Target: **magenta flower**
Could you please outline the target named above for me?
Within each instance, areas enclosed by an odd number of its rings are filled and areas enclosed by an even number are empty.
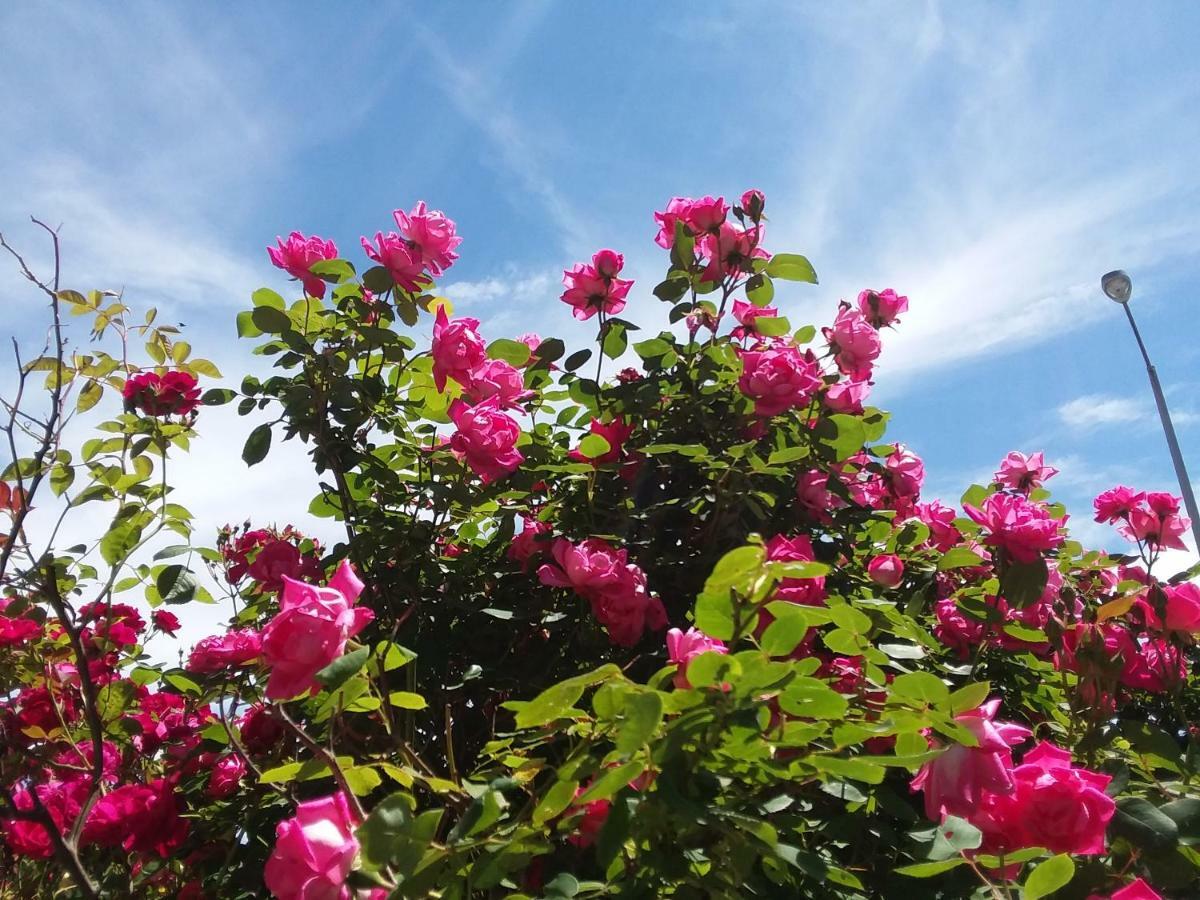
[[[778,316],[778,309],[771,306],[760,307],[746,301],[735,299],[732,308],[733,315],[739,325],[731,331],[731,337],[740,340],[758,334],[755,323],[758,318],[774,318]]]
[[[428,284],[420,249],[415,247],[403,237],[393,232],[383,233],[378,231],[373,245],[365,236],[361,238],[361,244],[368,258],[387,269],[396,284],[407,292],[414,293],[419,291]]]
[[[905,569],[903,562],[896,554],[887,554],[873,557],[868,564],[867,569],[868,577],[877,585],[887,588],[894,588],[902,581]]]
[[[419,201],[410,214],[398,209],[392,213],[401,235],[409,242],[410,248],[416,252],[425,268],[434,276],[440,276],[459,258],[455,250],[462,242],[462,238],[456,235],[455,222],[437,210],[426,211],[425,201]]]
[[[1032,502],[1020,495],[997,493],[988,497],[981,509],[965,504],[964,509],[970,518],[986,529],[985,543],[1005,550],[1016,563],[1031,563],[1042,554],[1061,546],[1065,539],[1060,530],[1068,518],[1053,519],[1043,505]]]
[[[777,345],[757,350],[744,350],[739,353],[744,368],[737,384],[742,393],[754,401],[756,415],[766,417],[777,415],[791,409],[806,406],[822,383],[820,367],[810,353],[801,353],[796,347],[786,344]]]
[[[477,403],[490,398],[495,398],[500,409],[516,409],[524,401],[535,396],[536,392],[525,388],[524,377],[520,371],[506,361],[498,359],[488,359],[468,372],[463,395],[472,403]]]
[[[444,307],[439,305],[435,318],[431,348],[431,354],[433,362],[432,373],[438,392],[444,392],[447,378],[452,378],[464,387],[471,383],[474,371],[487,362],[485,341],[477,332],[479,321],[468,316],[449,320]]]
[[[301,282],[307,294],[317,298],[324,298],[327,284],[318,276],[311,273],[311,267],[318,261],[337,258],[338,252],[334,242],[316,236],[306,237],[299,231],[293,231],[285,243],[282,238],[277,237],[277,247],[267,247],[268,254],[273,264]]]
[[[696,244],[707,264],[701,276],[704,281],[719,282],[731,274],[749,273],[753,259],[767,259],[771,255],[760,247],[765,228],[761,223],[741,230],[729,222],[723,222],[715,231],[704,234]]]
[[[997,483],[1026,494],[1039,487],[1047,480],[1057,474],[1059,470],[1045,465],[1043,451],[1038,451],[1028,456],[1018,451],[1011,451],[1006,455],[994,477]]]
[[[807,578],[787,577],[780,579],[773,598],[785,602],[811,606],[825,606],[826,597],[825,580],[824,575]],[[765,544],[766,560],[773,562],[800,562],[815,561],[815,555],[811,539],[806,535],[799,535],[789,538],[782,535],[775,535]]]
[[[825,405],[832,412],[845,414],[860,415],[864,410],[864,404],[870,393],[871,383],[867,381],[858,381],[848,380],[835,383],[827,388],[824,395]]]
[[[1123,519],[1127,519],[1134,508],[1140,504],[1145,497],[1144,493],[1135,491],[1131,488],[1124,486],[1117,486],[1098,495],[1094,501],[1095,521],[1099,523],[1114,523]]]
[[[913,790],[923,790],[926,815],[933,821],[941,821],[943,815],[970,817],[985,792],[1007,794],[1013,791],[1011,748],[1033,735],[1029,729],[1016,724],[993,721],[1001,701],[996,698],[971,711],[956,716],[954,721],[970,730],[977,740],[978,746],[972,748],[956,743],[924,765],[912,782]]]
[[[893,289],[886,289],[882,291],[864,290],[857,296],[858,309],[872,327],[878,329],[897,323],[899,315],[908,311],[908,297],[897,295]]]
[[[519,467],[524,457],[515,447],[521,433],[518,423],[501,410],[497,398],[493,397],[474,406],[469,406],[461,400],[454,401],[447,412],[457,429],[450,439],[449,447],[459,461],[465,463],[486,484],[504,477]]]
[[[674,627],[667,632],[666,641],[669,661],[678,667],[674,677],[674,685],[681,690],[691,688],[686,676],[688,664],[695,657],[707,652],[727,654],[728,650],[723,642],[709,637],[699,630],[693,627],[686,632]]]
[[[854,380],[866,380],[870,377],[874,363],[881,351],[881,341],[878,331],[870,324],[862,313],[843,306],[835,319],[833,327],[822,330],[834,356],[835,363],[840,371]]]
[[[355,865],[359,844],[354,834],[358,823],[344,795],[337,794],[300,803],[293,818],[283,820],[277,826],[275,846],[265,866],[263,876],[267,888],[278,900],[348,900],[353,894],[345,882]]]
[[[586,321],[599,312],[611,315],[618,314],[625,308],[628,293],[634,282],[616,277],[623,268],[623,256],[611,250],[605,249],[594,254],[591,263],[577,263],[572,269],[564,271],[563,285],[568,289],[561,295],[561,300],[572,307],[572,316],[581,321]]]
[[[605,423],[597,419],[592,419],[589,428],[589,434],[595,434],[605,439],[609,445],[609,450],[599,456],[592,458],[586,457],[577,449],[573,449],[567,455],[572,461],[588,463],[594,466],[617,461],[621,458],[624,444],[635,430],[635,425],[627,423],[625,419],[615,419],[611,422]]]

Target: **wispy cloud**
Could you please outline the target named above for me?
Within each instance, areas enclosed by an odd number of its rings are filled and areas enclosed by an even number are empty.
[[[1063,424],[1071,428],[1082,430],[1091,430],[1105,426],[1124,425],[1139,423],[1157,422],[1157,413],[1148,399],[1099,394],[1089,394],[1067,401],[1058,407],[1058,415]],[[1172,420],[1176,426],[1187,425],[1200,420],[1200,416],[1187,409],[1172,410]]]

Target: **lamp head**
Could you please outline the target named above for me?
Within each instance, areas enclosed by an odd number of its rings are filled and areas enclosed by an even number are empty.
[[[1101,283],[1103,292],[1109,299],[1121,304],[1126,304],[1130,300],[1132,292],[1131,278],[1122,270],[1115,270],[1102,276]]]

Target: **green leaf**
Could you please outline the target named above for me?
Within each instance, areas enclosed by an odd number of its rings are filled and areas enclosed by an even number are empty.
[[[199,584],[195,575],[181,564],[172,564],[163,568],[155,580],[155,587],[163,601],[168,604],[180,604],[189,602],[195,598]]]
[[[779,697],[778,702],[781,709],[791,715],[807,718],[832,720],[844,717],[848,708],[848,700],[830,686],[814,678],[800,676]]]
[[[975,849],[982,845],[982,832],[965,820],[955,816],[948,816],[937,829],[933,846],[930,853],[930,859],[938,861],[960,856],[962,851]]]
[[[395,286],[395,282],[388,270],[382,266],[374,266],[363,273],[362,280],[364,286],[377,295],[385,293]]]
[[[561,814],[571,803],[578,787],[578,782],[571,780],[558,780],[544,796],[533,812],[533,821],[535,825],[540,826]]]
[[[1026,881],[1023,890],[1023,900],[1040,900],[1068,884],[1074,876],[1075,864],[1068,854],[1060,854],[1038,864],[1032,871]]]
[[[668,342],[660,338],[654,338],[634,343],[633,348],[636,354],[643,359],[651,359],[664,356],[674,349]]]
[[[815,756],[809,758],[808,762],[819,770],[843,777],[872,784],[878,784],[883,781],[885,774],[885,769],[867,759],[856,757],[848,758]]]
[[[330,694],[335,691],[364,667],[370,654],[370,649],[365,646],[341,656],[316,673],[315,677]]]
[[[1175,847],[1178,842],[1179,830],[1175,821],[1143,797],[1127,797],[1116,801],[1117,811],[1110,825],[1111,831],[1126,838],[1136,846],[1152,852],[1164,851]]]
[[[951,715],[957,715],[977,708],[986,701],[991,690],[991,682],[980,682],[967,685],[953,692],[949,698],[950,711]]]
[[[264,423],[254,428],[247,439],[242,452],[242,457],[247,466],[252,466],[262,461],[269,452],[272,438],[271,426]]]
[[[657,692],[648,691],[632,695],[627,701],[624,710],[624,720],[617,735],[616,746],[618,752],[624,755],[630,755],[639,749],[655,734],[663,719],[663,700]]]
[[[768,262],[766,268],[766,274],[773,278],[817,284],[818,280],[816,272],[807,258],[796,254],[781,253],[773,256]]]
[[[763,273],[758,273],[750,277],[746,284],[747,296],[751,303],[758,307],[764,307],[769,305],[774,296],[774,288],[772,280]]]
[[[787,334],[791,329],[790,323],[786,317],[781,316],[773,317],[765,316],[754,319],[754,332],[770,337],[775,337]]]
[[[216,406],[223,405],[232,401],[237,396],[236,392],[231,389],[223,388],[213,388],[206,391],[201,398],[201,404],[208,406]]]
[[[937,568],[940,572],[959,568],[980,566],[983,562],[982,556],[965,547],[952,547],[942,555],[938,562]]]
[[[603,354],[611,359],[618,359],[625,351],[628,345],[627,327],[624,323],[610,320],[606,322],[601,344]]]
[[[415,693],[403,691],[394,691],[389,693],[388,700],[390,705],[400,708],[414,710],[419,710],[427,707],[427,701],[420,695]]]
[[[52,467],[49,478],[51,489],[55,496],[61,496],[71,485],[75,479],[75,471],[72,466],[59,463]]]
[[[101,540],[100,547],[101,556],[110,566],[114,566],[128,555],[138,544],[141,537],[142,529],[136,520],[130,518],[118,519],[110,527],[108,531]]]
[[[610,769],[593,783],[591,787],[579,798],[578,805],[583,806],[589,803],[608,798],[627,785],[641,774],[645,768],[645,763],[641,761],[630,761],[616,768]]]
[[[164,675],[162,680],[164,681],[182,693],[190,695],[197,696],[203,693],[201,686],[193,680],[182,673],[178,672],[172,672]]]
[[[263,307],[283,311],[286,307],[286,303],[283,297],[274,291],[267,288],[261,288],[253,292],[252,297],[252,301],[255,307]]]
[[[260,306],[253,310],[251,316],[254,325],[264,333],[273,334],[279,334],[292,329],[292,321],[286,312],[269,306]]]
[[[287,783],[296,779],[304,764],[300,762],[292,762],[264,770],[258,781],[267,784]]]
[[[403,791],[389,796],[378,803],[356,831],[364,864],[367,868],[379,870],[390,862],[393,848],[406,827],[411,821],[415,804],[412,797]]]
[[[579,453],[587,459],[595,459],[602,456],[607,453],[612,449],[609,441],[599,434],[586,434],[579,443]]]
[[[1193,839],[1200,838],[1200,799],[1192,797],[1186,797],[1171,801],[1159,807],[1159,811],[1175,822],[1180,836],[1186,839]]]
[[[892,696],[919,701],[934,707],[940,707],[947,704],[950,696],[950,690],[941,679],[929,672],[913,672],[897,676],[892,684],[891,692]]]
[[[584,365],[592,355],[591,349],[583,349],[568,356],[564,362],[564,369],[569,372],[572,372]]]
[[[1029,563],[1020,563],[1010,562],[1000,574],[1000,588],[1002,596],[1015,608],[1024,608],[1036,602],[1044,591],[1048,582],[1048,567],[1045,559],[1040,557]]]
[[[808,632],[808,621],[802,616],[786,616],[777,619],[768,626],[761,639],[760,644],[764,652],[771,656],[778,657],[786,656],[792,653]]]
[[[670,277],[656,286],[653,290],[654,295],[663,301],[673,303],[682,297],[688,292],[691,283],[689,278],[685,276]]]
[[[78,411],[82,413],[94,407],[99,401],[103,395],[103,387],[98,381],[86,381],[77,398],[76,405]]]
[[[251,310],[245,310],[238,313],[236,317],[236,328],[238,336],[244,338],[261,336],[263,332],[253,323],[253,315]]]
[[[488,358],[503,360],[518,368],[523,367],[529,360],[531,356],[530,348],[523,342],[502,338],[492,342],[487,349]]]
[[[517,710],[515,720],[518,728],[526,728],[540,726],[560,717],[572,709],[582,695],[585,686],[573,681],[558,683],[543,691],[531,701],[521,704]]]
[[[845,414],[835,414],[819,421],[815,432],[820,442],[834,450],[838,461],[845,460],[859,451],[866,441],[866,429],[861,418]],[[759,319],[755,324],[767,320]]]
[[[927,862],[900,867],[895,870],[895,873],[917,878],[928,878],[951,870],[966,863],[966,859],[962,857],[935,862]]]
[[[405,665],[417,657],[416,653],[398,644],[391,642],[383,642],[376,648],[376,652],[383,655],[384,671],[392,671]]]

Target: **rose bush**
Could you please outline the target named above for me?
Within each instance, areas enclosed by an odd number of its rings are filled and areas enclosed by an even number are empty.
[[[106,292],[77,293],[25,271],[51,302],[49,351],[21,365],[7,428],[13,459],[3,475],[0,634],[0,896],[248,898],[691,897],[1191,897],[1200,892],[1200,737],[1196,680],[1200,595],[1190,573],[1163,572],[1163,550],[1181,548],[1188,527],[1175,498],[1119,486],[1097,498],[1095,512],[1130,552],[1089,551],[1068,536],[1068,515],[1047,493],[1056,471],[1037,453],[1009,453],[991,484],[969,486],[956,508],[922,496],[924,465],[913,451],[884,437],[888,416],[868,401],[889,328],[898,327],[910,300],[893,290],[867,290],[830,312],[828,327],[791,324],[783,287],[817,282],[808,259],[767,247],[766,197],[749,190],[739,200],[672,198],[647,232],[670,258],[665,279],[638,292],[619,252],[606,248],[564,270],[563,320],[573,339],[488,336],[436,289],[463,244],[452,219],[421,202],[363,244],[364,272],[326,239],[294,232],[267,252],[295,282],[295,301],[264,287],[237,318],[237,333],[275,363],[271,377],[245,376],[236,390],[203,383],[221,374],[178,335]],[[309,509],[344,535],[329,546],[270,518],[221,531],[210,548],[171,494],[166,472],[204,426],[205,408],[232,403],[254,423],[241,457],[256,466],[278,438],[307,446],[321,486]],[[181,622],[203,620],[210,584],[226,592],[234,612],[226,626],[162,664]],[[55,524],[89,504],[111,508],[111,526],[88,543],[60,549]],[[91,320],[94,345],[86,353],[68,344],[65,310]],[[89,413],[97,435],[69,448],[68,419]],[[22,410],[44,372],[46,412]]]

